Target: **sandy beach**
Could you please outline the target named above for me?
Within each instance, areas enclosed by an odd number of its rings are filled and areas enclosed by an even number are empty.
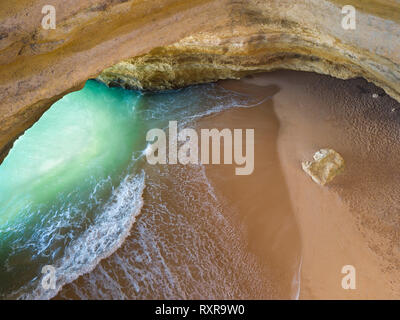
[[[400,106],[380,89],[361,79],[344,81],[311,73],[281,71],[250,76],[240,81],[220,81],[217,85],[227,90],[243,93],[262,103],[254,107],[230,109],[196,120],[194,128],[198,130],[210,128],[255,129],[255,169],[251,176],[235,176],[236,165],[175,166],[151,166],[146,169],[147,178],[142,211],[125,242],[113,255],[103,261],[91,272],[63,288],[56,299],[69,299],[74,298],[97,299],[106,297],[128,299],[341,299],[392,299],[400,297],[399,250],[399,178],[396,167],[400,160]],[[324,187],[317,185],[301,168],[301,161],[311,160],[314,153],[321,148],[331,148],[342,154],[346,163],[345,172]],[[352,265],[356,271],[356,290],[342,289],[342,267]]]
[[[238,190],[234,201],[241,206],[242,221],[247,226],[252,250],[264,258],[265,263],[273,263],[277,272],[282,271],[289,278],[290,271],[299,270],[300,299],[390,299],[399,297],[399,254],[398,175],[395,168],[399,160],[399,105],[381,90],[361,79],[344,81],[309,73],[278,72],[269,74],[261,74],[238,82],[228,81],[221,83],[225,88],[259,94],[273,87],[280,89],[272,99],[259,108],[234,112],[220,116],[220,121],[225,125],[231,121],[240,126],[256,128],[256,170],[251,183],[242,183],[237,177],[224,184],[220,178],[221,188],[231,195]],[[344,156],[346,163],[345,172],[325,187],[318,186],[301,170],[301,162],[312,158],[313,153],[322,148],[333,148]],[[356,268],[357,284],[356,290],[344,290],[340,284],[344,275],[340,272],[344,265],[352,265]],[[279,220],[283,226],[275,235],[271,230]],[[280,288],[288,287],[288,279],[283,278]],[[221,120],[225,116],[231,120]]]

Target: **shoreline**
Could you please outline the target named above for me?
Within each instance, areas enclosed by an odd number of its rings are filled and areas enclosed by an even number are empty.
[[[400,115],[392,111],[400,105],[377,88],[361,79],[344,81],[312,73],[280,71],[252,76],[239,81],[227,80],[218,83],[222,88],[247,94],[263,102],[255,107],[230,109],[196,121],[194,129],[213,128],[255,129],[255,171],[250,176],[235,176],[235,165],[204,165],[204,176],[197,166],[151,166],[148,173],[152,178],[145,190],[143,211],[132,228],[131,234],[117,251],[98,265],[94,271],[81,277],[61,290],[56,299],[101,297],[97,291],[109,290],[113,297],[163,299],[179,298],[192,299],[219,299],[223,298],[250,299],[394,299],[399,297],[399,278],[400,252],[396,241],[397,223],[396,205],[400,204],[398,178],[394,170],[400,159]],[[346,171],[324,187],[315,184],[301,168],[301,162],[310,159],[315,151],[328,146],[342,154],[346,162]],[[353,265],[356,269],[356,290],[344,290],[341,286],[344,275],[341,271],[344,265]],[[379,99],[371,98],[374,93],[379,93]]]
[[[382,194],[373,201],[367,199],[368,195],[377,191],[375,185],[381,186],[383,176],[387,186],[394,186],[397,180],[391,169],[395,167],[396,157],[388,160],[384,167],[379,165],[379,157],[391,146],[393,155],[400,149],[399,145],[391,134],[398,135],[394,128],[400,128],[400,123],[393,113],[393,109],[399,107],[398,103],[383,94],[380,89],[360,79],[344,81],[314,74],[283,71],[267,74],[261,74],[246,78],[238,82],[226,81],[220,84],[227,88],[248,93],[263,92],[265,88],[275,86],[279,88],[270,105],[277,118],[279,130],[276,140],[279,161],[287,188],[291,205],[300,236],[301,248],[301,284],[300,299],[394,299],[399,297],[399,272],[400,252],[393,251],[396,246],[396,238],[389,238],[392,234],[396,235],[396,212],[391,208],[400,201],[396,196],[395,188],[389,195]],[[327,147],[331,147],[343,155],[347,164],[345,172],[325,187],[318,186],[301,170],[301,162],[311,158],[315,151]],[[345,274],[340,273],[344,265],[352,265],[356,268],[357,290],[344,290],[341,286],[341,281]],[[384,209],[389,225],[379,219],[375,214]],[[373,99],[372,93],[379,93],[379,99]],[[368,204],[357,209],[357,204],[368,202]],[[386,123],[391,120],[391,127],[387,128]],[[386,113],[388,119],[378,115]],[[386,251],[386,255],[379,254]],[[373,249],[378,247],[379,251]]]

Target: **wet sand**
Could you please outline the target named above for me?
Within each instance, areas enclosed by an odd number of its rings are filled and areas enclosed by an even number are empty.
[[[400,105],[374,86],[361,79],[344,81],[314,74],[287,71],[253,76],[239,82],[227,81],[220,84],[231,90],[253,93],[257,91],[261,94],[273,86],[280,88],[270,102],[260,107],[276,123],[272,126],[265,120],[265,130],[257,130],[262,117],[259,110],[240,110],[241,115],[227,114],[219,116],[230,118],[221,121],[225,125],[231,121],[241,124],[237,118],[242,117],[244,126],[252,126],[251,113],[253,112],[256,130],[256,171],[251,184],[242,184],[237,177],[225,184],[220,181],[221,189],[230,195],[234,189],[241,189],[242,194],[249,190],[247,205],[242,204],[241,212],[254,252],[263,253],[264,263],[278,262],[286,272],[293,266],[285,266],[285,262],[294,263],[297,247],[301,244],[300,255],[300,299],[391,299],[400,297],[399,207],[400,203],[398,163],[400,159],[399,135],[400,131]],[[301,161],[310,160],[316,151],[326,147],[332,148],[342,154],[346,162],[346,172],[324,187],[315,184],[301,169]],[[353,265],[356,270],[356,290],[344,290],[340,284],[344,275],[341,271],[344,265]],[[279,242],[279,234],[274,236],[259,221],[268,226],[275,225],[277,216],[282,221],[289,220],[288,235],[281,230],[286,242]],[[270,255],[271,248],[276,241],[280,251],[293,258],[280,261],[281,256]],[[271,198],[276,191],[283,201],[277,201],[282,212],[271,210]],[[263,166],[276,175],[268,181],[263,174],[267,172]],[[244,199],[239,190],[234,201],[241,203]],[[252,218],[248,219],[253,206],[259,206],[258,212],[251,213]],[[253,189],[264,195],[252,198]],[[287,196],[291,204],[283,205]],[[379,95],[375,100],[371,95],[375,93]],[[267,241],[265,233],[273,238]],[[297,232],[300,239],[297,243]]]
[[[400,160],[400,105],[374,86],[361,79],[344,81],[311,73],[281,71],[251,76],[240,81],[222,81],[217,84],[226,89],[245,93],[260,100],[270,97],[257,107],[233,109],[196,121],[197,130],[205,128],[255,129],[255,170],[251,176],[235,176],[235,165],[205,165],[205,172],[189,166],[164,166],[151,168],[144,196],[144,207],[129,237],[119,250],[101,263],[93,272],[82,277],[62,290],[57,298],[177,299],[385,299],[400,298],[400,231],[400,184],[400,171],[396,168]],[[327,147],[332,148],[341,153],[346,162],[346,171],[325,187],[318,186],[301,170],[301,161],[310,160],[317,150]],[[353,265],[356,269],[356,290],[344,290],[341,286],[343,276],[341,270],[344,265]],[[372,93],[379,93],[378,99],[373,98]]]
[[[272,271],[272,277],[278,296],[273,298],[297,298],[298,292],[297,276],[301,257],[301,251],[300,236],[297,224],[292,208],[289,192],[281,166],[278,151],[279,122],[274,111],[274,103],[272,98],[256,107],[247,109],[230,110],[198,122],[197,127],[203,129],[255,129],[255,135],[254,171],[251,175],[243,176],[235,176],[235,168],[240,167],[235,164],[231,165],[206,165],[206,172],[219,197],[223,199],[239,213],[234,217],[240,225],[244,226],[247,240],[247,249],[260,259],[260,263]],[[279,90],[274,86],[269,86],[261,91],[259,87],[238,82],[223,82],[222,84],[225,88],[253,95],[259,100],[274,94]],[[246,143],[243,136],[243,149]]]

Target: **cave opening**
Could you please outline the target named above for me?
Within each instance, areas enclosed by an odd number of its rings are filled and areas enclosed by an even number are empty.
[[[363,79],[342,80],[313,73],[290,71],[277,71],[269,73],[258,73],[239,80],[228,80],[164,92],[143,92],[108,87],[90,79],[82,90],[67,95],[52,106],[33,127],[17,140],[8,156],[0,166],[0,261],[1,297],[112,298],[311,298],[361,298],[373,293],[386,298],[394,297],[399,261],[399,218],[395,211],[400,203],[396,169],[400,159],[400,104],[379,88]],[[200,129],[253,129],[255,134],[255,152],[254,173],[248,176],[235,176],[233,165],[150,165],[144,157],[147,146],[146,132],[154,128],[167,129],[170,121],[179,121],[183,128]],[[335,148],[346,160],[346,170],[325,187],[317,186],[301,169],[301,162],[323,147]],[[342,291],[339,280],[342,266],[350,264],[363,269],[359,274],[362,291]],[[54,290],[46,291],[41,286],[40,270],[43,265],[54,265],[60,273]],[[381,281],[362,281],[372,277]]]

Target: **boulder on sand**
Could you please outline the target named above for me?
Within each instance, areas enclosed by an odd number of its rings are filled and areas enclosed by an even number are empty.
[[[344,160],[342,156],[334,150],[330,149],[321,149],[315,153],[313,157],[315,161],[306,161],[302,162],[302,167],[305,172],[317,183],[323,186],[327,183],[333,180],[336,176],[344,171]]]

